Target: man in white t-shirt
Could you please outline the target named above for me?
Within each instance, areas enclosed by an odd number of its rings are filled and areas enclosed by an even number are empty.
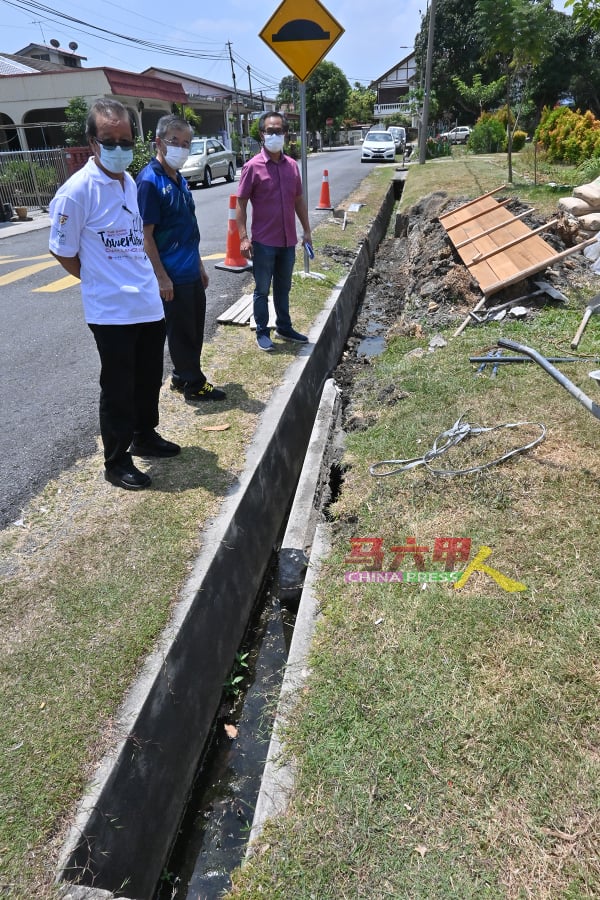
[[[101,361],[100,429],[104,447],[105,477],[112,484],[130,490],[143,489],[151,484],[150,477],[134,465],[131,454],[146,457],[171,457],[181,452],[178,445],[163,438],[157,433],[159,394],[162,382],[165,333],[164,312],[154,271],[144,251],[143,223],[138,210],[136,184],[126,170],[133,157],[133,132],[128,112],[120,102],[109,99],[95,102],[87,119],[87,138],[94,156],[60,188],[50,204],[51,229],[49,249],[68,273],[80,279],[85,318],[95,338]]]

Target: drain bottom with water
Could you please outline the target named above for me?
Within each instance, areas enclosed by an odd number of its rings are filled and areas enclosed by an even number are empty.
[[[201,764],[176,843],[155,894],[155,900],[216,900],[231,886],[230,873],[243,860],[268,750],[272,727],[295,621],[295,610],[277,597],[277,571],[273,569],[267,579],[258,601],[244,642],[236,658],[207,750]]]

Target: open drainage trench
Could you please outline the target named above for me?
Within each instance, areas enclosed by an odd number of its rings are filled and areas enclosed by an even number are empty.
[[[202,547],[173,616],[124,701],[115,722],[115,742],[99,766],[77,812],[61,854],[59,877],[80,886],[77,897],[106,897],[105,891],[138,900],[210,900],[227,890],[229,875],[243,857],[258,795],[294,624],[294,610],[278,588],[283,572],[299,598],[305,551],[328,501],[340,488],[339,453],[335,423],[344,399],[351,399],[353,375],[367,356],[382,351],[388,303],[363,303],[367,277],[401,191],[393,182],[343,281],[333,290],[314,326],[314,343],[307,354],[300,352],[272,397],[247,454],[246,467],[205,534]],[[270,555],[283,539],[279,574]],[[305,634],[305,616],[293,640]],[[345,395],[341,399],[330,373]],[[300,481],[294,497],[291,487]]]
[[[197,774],[178,836],[157,888],[154,900],[216,900],[231,887],[230,873],[244,857],[269,746],[276,708],[296,618],[299,590],[290,590],[281,585],[277,554],[275,553],[259,594],[244,640],[237,653],[234,665],[225,685],[221,706]],[[349,337],[344,356],[354,364],[366,361],[384,351],[386,323],[378,319],[375,308]],[[336,451],[328,472],[321,517],[327,517],[327,507],[338,495],[343,481]],[[338,433],[332,437],[332,444],[340,445]],[[342,408],[349,397],[341,397]]]

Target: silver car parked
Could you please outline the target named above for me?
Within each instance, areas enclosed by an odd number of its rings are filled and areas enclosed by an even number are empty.
[[[190,187],[194,187],[201,183],[205,187],[210,187],[214,178],[223,177],[229,182],[234,182],[236,171],[236,160],[234,152],[226,149],[220,141],[214,138],[198,138],[194,137],[191,142],[190,155],[180,171]]]

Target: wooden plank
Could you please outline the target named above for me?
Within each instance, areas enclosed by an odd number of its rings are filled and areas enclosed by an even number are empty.
[[[455,244],[456,249],[459,249],[463,246],[475,240],[479,237],[482,237],[492,233],[496,230],[504,228],[511,223],[512,219],[506,219],[508,220],[496,224],[486,230],[478,232],[464,241]],[[533,212],[535,208],[532,208],[521,213],[514,217],[515,221],[523,218]]]
[[[550,265],[563,259],[581,250],[597,241],[597,237],[592,237],[578,244],[573,247],[559,253],[554,252],[552,256],[544,262],[530,266],[528,269],[520,270],[517,275],[512,277],[507,280],[490,285],[485,293],[489,296],[512,284],[529,277]]]
[[[489,258],[499,253],[505,253],[517,245],[527,241],[531,241],[532,237],[548,230],[550,226],[555,224],[559,219],[553,219],[544,225],[528,233],[523,234],[503,244],[498,246],[484,254],[479,254],[473,258],[473,262],[477,263]]]
[[[225,324],[231,322],[241,311],[247,307],[249,301],[251,301],[251,295],[244,295],[217,317],[217,322]]]
[[[504,189],[505,185],[503,185],[473,200],[467,202],[459,207],[441,215],[439,218],[440,220],[457,212],[471,206],[476,203],[483,199],[493,195]]]
[[[497,207],[479,218],[463,225],[459,225],[456,229],[448,233],[451,240],[456,247],[459,244],[466,246],[486,237],[485,233],[491,227],[503,225],[509,228],[514,222],[514,218],[507,209]]]
[[[501,209],[509,203],[512,198],[508,198],[500,203],[492,199],[491,204],[483,207],[473,207],[469,215],[462,217],[456,217],[456,221],[451,221],[442,223],[447,232],[453,229],[471,222],[475,220],[479,221],[488,214],[494,214],[497,210]]]

